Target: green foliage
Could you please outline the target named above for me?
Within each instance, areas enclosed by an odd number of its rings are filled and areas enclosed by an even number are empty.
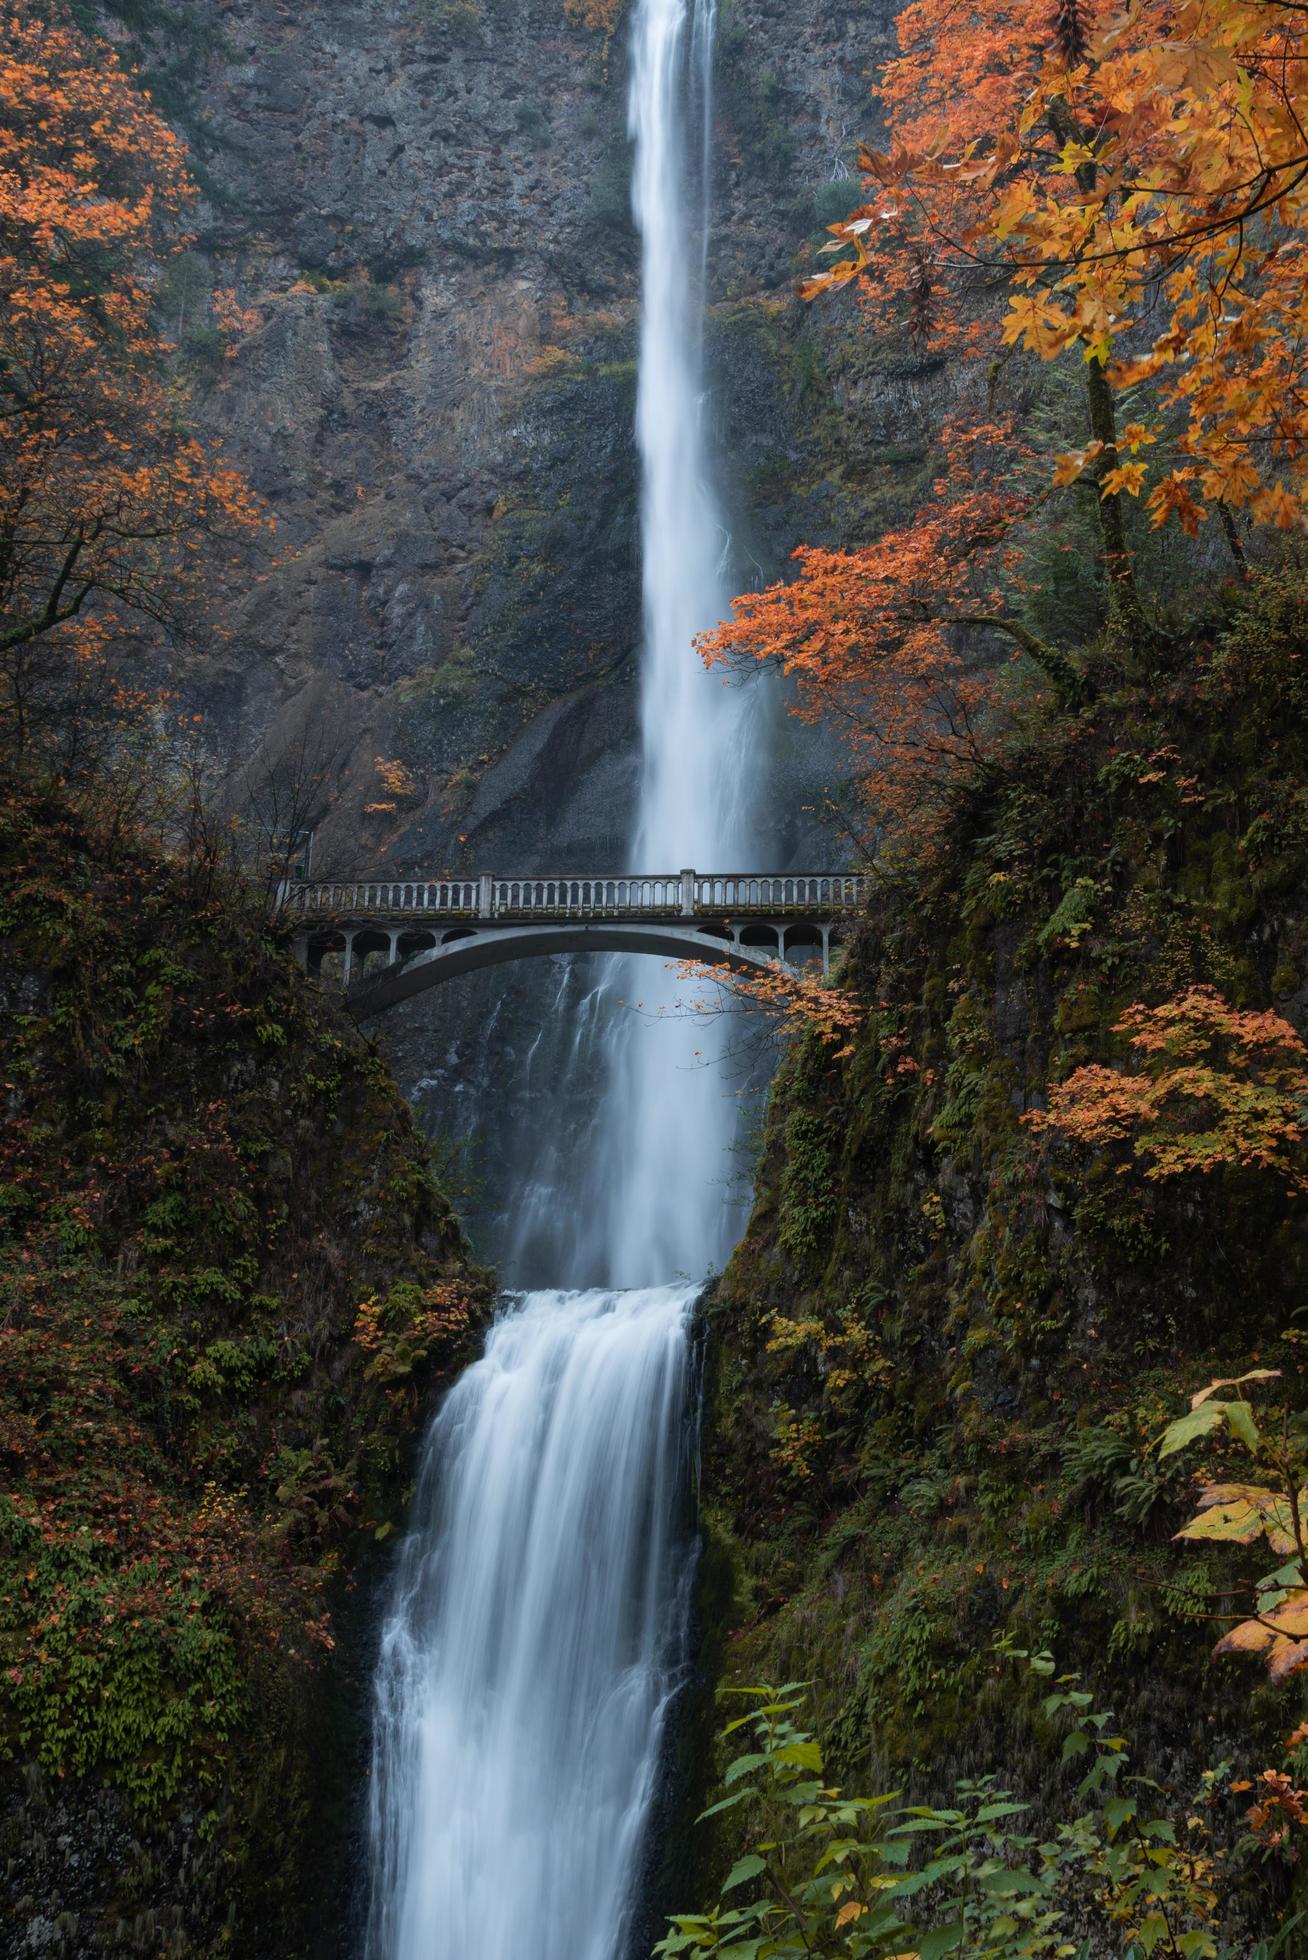
[[[334,278],[316,269],[307,269],[302,276],[307,284],[330,301],[335,316],[347,327],[361,329],[371,326],[386,326],[403,322],[407,312],[407,303],[404,293],[396,286],[372,280],[364,270],[346,278]]]
[[[816,227],[823,229],[848,217],[850,211],[863,201],[862,180],[856,177],[845,177],[824,183],[814,191],[812,201],[813,219]]]
[[[433,1179],[457,1213],[464,1215],[475,1207],[482,1193],[484,1178],[478,1165],[479,1139],[464,1137],[432,1136],[428,1140],[429,1160]]]
[[[785,1132],[786,1152],[778,1241],[784,1251],[806,1268],[812,1269],[822,1256],[838,1214],[835,1143],[830,1127],[823,1115],[800,1104],[787,1115]]]
[[[1207,1820],[1225,1768],[1206,1774],[1198,1803],[1179,1801],[1133,1770],[1128,1744],[1073,1675],[1055,1681],[1043,1699],[1042,1720],[1062,1735],[1062,1760],[1084,1771],[1057,1833],[1040,1840],[1030,1831],[1030,1810],[990,1777],[959,1779],[951,1805],[904,1805],[896,1793],[852,1797],[827,1782],[822,1747],[793,1720],[803,1703],[801,1684],[731,1690],[753,1705],[722,1732],[752,1731],[753,1745],[726,1767],[723,1794],[704,1814],[707,1819],[733,1811],[741,1849],[709,1913],[675,1916],[657,1955],[717,1955],[722,1960],[788,1960],[788,1956],[847,1955],[852,1960],[1056,1960],[1081,1960],[1110,1951],[1122,1960],[1267,1960],[1288,1940],[1294,1922],[1256,1948],[1225,1925],[1224,1874],[1215,1859]],[[1038,1679],[1055,1673],[1051,1656],[1009,1650]]]
[[[1208,1665],[1204,1622],[1261,1572],[1236,1548],[1182,1540],[1190,1461],[1214,1457],[1207,1476],[1273,1480],[1233,1464],[1230,1422],[1163,1458],[1155,1446],[1183,1379],[1241,1374],[1251,1355],[1297,1384],[1303,1352],[1290,1334],[1308,1282],[1301,1195],[1252,1176],[1229,1179],[1218,1206],[1204,1188],[1126,1179],[1103,1154],[1042,1149],[1023,1117],[1080,1066],[1130,1064],[1117,1024],[1132,1001],[1167,1001],[1198,983],[1257,1013],[1289,972],[1308,973],[1308,854],[1295,817],[1308,775],[1307,587],[1290,575],[1256,584],[1206,624],[1184,681],[1140,687],[1091,657],[1101,693],[1073,722],[1030,704],[1014,710],[1022,736],[1004,771],[968,785],[938,846],[887,877],[848,967],[868,1017],[850,1058],[815,1073],[797,1051],[779,1077],[757,1178],[758,1205],[714,1302],[729,1382],[706,1434],[706,1486],[738,1549],[742,1597],[729,1679],[812,1677],[816,1721],[844,1780],[867,1762],[944,1802],[941,1763],[1000,1764],[1031,1799],[1033,1827],[1049,1835],[1066,1806],[1018,1696],[991,1678],[984,1656],[996,1631],[1060,1651],[1081,1670],[1121,1666],[1113,1692],[1142,1768],[1164,1780],[1197,1777],[1211,1728],[1270,1750],[1277,1695],[1249,1692],[1251,1669]],[[869,1339],[866,1352],[824,1351],[854,1302]],[[823,1200],[818,1230],[802,1234],[805,1177]],[[778,1329],[818,1330],[778,1351]],[[833,1364],[848,1375],[837,1402],[827,1388]],[[801,1445],[809,1476],[796,1476],[788,1448]]]
[[[100,823],[94,810],[12,796],[0,804],[0,929],[7,951],[0,1000],[7,1105],[0,1145],[0,1447],[10,1476],[0,1504],[0,1765],[34,1765],[52,1777],[91,1776],[125,1791],[140,1818],[156,1820],[204,1791],[223,1816],[237,1815],[269,1752],[259,1697],[305,1706],[332,1649],[331,1616],[344,1546],[367,1541],[391,1509],[423,1396],[467,1355],[471,1306],[486,1299],[452,1216],[431,1181],[427,1150],[379,1061],[300,975],[267,920],[237,892],[211,888],[198,904],[188,868]],[[409,1339],[408,1365],[381,1378],[358,1334],[361,1303],[383,1296],[395,1340]]]
[[[1251,1618],[1233,1625],[1219,1642],[1215,1652],[1262,1655],[1271,1680],[1278,1685],[1308,1668],[1308,1539],[1305,1525],[1308,1503],[1308,1410],[1284,1405],[1272,1425],[1260,1428],[1252,1404],[1240,1390],[1279,1379],[1279,1370],[1260,1368],[1213,1382],[1192,1397],[1190,1411],[1169,1423],[1157,1444],[1162,1459],[1202,1442],[1211,1445],[1228,1443],[1250,1462],[1259,1482],[1220,1480],[1200,1486],[1197,1511],[1176,1535],[1181,1541],[1246,1547],[1263,1542],[1278,1559],[1276,1567],[1255,1580]]]
[[[478,35],[482,25],[481,0],[414,0],[418,13],[437,30],[455,40],[470,40]]]

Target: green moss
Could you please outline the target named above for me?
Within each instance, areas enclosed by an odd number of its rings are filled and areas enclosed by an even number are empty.
[[[427,1149],[377,1056],[294,965],[270,923],[222,887],[66,805],[11,797],[0,810],[0,1033],[6,1053],[7,1116],[0,1153],[0,1402],[9,1485],[0,1503],[0,1781],[16,1787],[26,1776],[127,1798],[135,1823],[178,1856],[201,1813],[237,1916],[200,1951],[223,1952],[246,1926],[244,1952],[299,1953],[312,1943],[313,1789],[327,1792],[350,1765],[304,1757],[334,1686],[332,1614],[350,1615],[343,1587],[382,1520],[398,1514],[422,1411],[433,1386],[464,1361],[488,1292],[430,1175]],[[287,1805],[262,1804],[271,1751],[280,1754]],[[371,1338],[370,1302],[384,1320],[386,1367]],[[276,1853],[257,1837],[276,1824]]]
[[[837,1213],[836,1141],[826,1120],[802,1105],[788,1112],[785,1127],[785,1155],[782,1182],[778,1241],[783,1252],[811,1269],[816,1266],[827,1246]]]
[[[1096,705],[1074,721],[1036,713],[1005,770],[962,792],[946,835],[879,900],[849,969],[869,1011],[854,1053],[836,1068],[807,1043],[779,1074],[750,1228],[721,1285],[713,1326],[729,1388],[715,1403],[706,1444],[708,1497],[731,1532],[748,1613],[731,1648],[731,1679],[812,1679],[819,1721],[842,1776],[857,1763],[925,1795],[942,1787],[940,1767],[1001,1770],[1046,1806],[1057,1797],[1057,1769],[1033,1742],[1028,1711],[991,1685],[983,1659],[1004,1629],[1096,1677],[1140,1736],[1145,1773],[1188,1776],[1212,1758],[1214,1729],[1247,1769],[1299,1709],[1256,1695],[1238,1668],[1207,1669],[1210,1568],[1174,1544],[1187,1478],[1148,1447],[1189,1389],[1257,1359],[1301,1379],[1288,1342],[1308,1275],[1300,1208],[1253,1173],[1164,1187],[1040,1144],[1021,1120],[1056,1078],[1087,1061],[1123,1063],[1122,1009],[1207,983],[1256,1008],[1293,995],[1308,958],[1308,865],[1298,830],[1308,759],[1308,705],[1299,651],[1308,635],[1308,589],[1267,582],[1198,632],[1180,683],[1146,692],[1107,676]],[[833,1329],[852,1300],[861,1301],[871,1344],[837,1405],[820,1368],[775,1354],[777,1316]],[[776,1402],[806,1441],[812,1476],[799,1485],[775,1463]]]

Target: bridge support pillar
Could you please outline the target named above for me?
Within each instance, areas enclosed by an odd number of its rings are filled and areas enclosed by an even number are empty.
[[[693,869],[683,868],[680,873],[681,889],[681,905],[682,917],[693,917],[695,904],[695,873]]]
[[[482,874],[478,880],[478,916],[483,919],[492,918],[493,898],[493,880],[491,874]]]

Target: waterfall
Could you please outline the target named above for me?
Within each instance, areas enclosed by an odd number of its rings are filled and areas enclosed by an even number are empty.
[[[368,1954],[381,1960],[623,1960],[661,1758],[667,1709],[684,1674],[693,1545],[683,1517],[689,1490],[689,1323],[701,1276],[729,1249],[734,1221],[724,1193],[735,1107],[718,1071],[704,1065],[705,1029],[672,1013],[676,983],[653,963],[614,960],[586,998],[571,1063],[596,1073],[603,1093],[588,1135],[561,1143],[576,1159],[564,1180],[557,1138],[528,1194],[519,1248],[554,1256],[578,1292],[530,1292],[506,1299],[481,1357],[449,1394],[428,1437],[421,1482],[386,1613],[377,1677],[370,1807],[372,1874]],[[642,240],[642,307],[636,431],[642,466],[643,610],[641,794],[631,841],[633,869],[723,868],[750,856],[746,798],[749,698],[704,672],[692,651],[693,635],[723,616],[726,533],[711,490],[705,437],[702,324],[714,0],[636,0],[628,119],[634,144],[633,202]]]
[[[403,1548],[378,1671],[378,1722],[371,1795],[373,1840],[385,1863],[375,1874],[369,1952],[402,1960],[614,1960],[629,1912],[668,1698],[677,1680],[690,1565],[680,1513],[686,1498],[687,1289],[665,1288],[633,1293],[534,1293],[496,1321],[484,1354],[449,1394],[429,1436],[411,1532]]]
[[[642,240],[642,310],[636,420],[642,475],[643,654],[641,676],[642,777],[632,868],[647,871],[746,865],[754,847],[748,820],[752,697],[705,670],[691,650],[694,636],[727,613],[725,528],[711,485],[706,435],[701,292],[693,275],[702,272],[707,235],[707,121],[710,103],[714,0],[639,0],[628,117],[635,144],[634,206]],[[610,1090],[603,1116],[608,1276],[623,1285],[682,1274],[695,1279],[722,1260],[736,1234],[726,1186],[736,1113],[729,1083],[712,1061],[716,1030],[677,1015],[678,979],[660,967],[633,960],[620,962],[615,985],[624,1000],[642,1005],[614,1022]],[[693,210],[688,166],[698,164],[698,209]],[[698,141],[688,123],[687,109],[699,111]]]

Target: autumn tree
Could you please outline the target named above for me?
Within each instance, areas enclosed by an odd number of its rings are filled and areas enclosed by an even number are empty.
[[[131,614],[174,627],[183,621],[204,576],[208,540],[250,530],[259,520],[243,479],[182,425],[184,406],[151,313],[162,268],[185,244],[181,218],[192,192],[181,145],[107,47],[25,1],[11,8],[0,47],[0,653],[7,685],[2,712],[21,746],[46,651],[85,653],[102,644],[116,622]]]
[[[909,522],[885,533],[874,546],[840,550],[799,547],[799,577],[735,599],[733,617],[700,639],[709,663],[769,662],[799,683],[794,711],[803,719],[824,720],[842,731],[875,815],[884,823],[900,823],[935,806],[957,780],[985,761],[985,726],[992,689],[990,667],[976,658],[978,636],[999,636],[1032,659],[1060,700],[1079,700],[1084,679],[1068,655],[1029,629],[1013,599],[1021,561],[1020,535],[1040,495],[1029,479],[1027,450],[1010,425],[984,423],[946,430],[946,458],[928,497]]]
[[[1155,524],[1175,515],[1192,531],[1215,509],[1299,529],[1306,511],[1308,412],[1300,350],[1308,315],[1308,16],[1289,0],[1056,0],[1025,0],[972,13],[936,0],[915,0],[899,18],[901,56],[887,68],[878,91],[891,118],[891,148],[860,152],[876,196],[832,232],[855,256],[808,284],[810,294],[855,277],[876,307],[898,306],[924,341],[991,353],[998,340],[1048,359],[1072,353],[1085,369],[1088,443],[1061,461],[1064,481],[1090,466],[1100,487],[1109,577],[1128,592],[1131,578],[1119,499],[1143,496]],[[1143,387],[1141,412],[1126,431],[1117,426],[1120,397]]]
[[[1300,365],[1308,311],[1308,11],[1283,0],[1000,0],[983,8],[910,0],[898,18],[899,49],[873,90],[890,138],[859,153],[870,196],[831,232],[836,264],[804,282],[805,297],[856,291],[871,329],[901,336],[976,375],[972,398],[995,390],[1013,353],[1067,361],[1083,379],[1084,432],[1040,485],[1016,468],[968,473],[968,430],[945,432],[945,467],[924,507],[874,545],[848,553],[801,552],[798,579],[737,601],[737,619],[704,638],[708,658],[781,660],[813,696],[839,690],[876,755],[873,797],[913,804],[917,785],[901,783],[904,730],[950,745],[959,675],[976,677],[965,706],[972,729],[987,689],[958,629],[979,611],[1010,636],[1022,619],[1018,572],[1021,523],[1047,496],[1094,495],[1110,621],[1121,645],[1139,652],[1151,637],[1135,575],[1126,505],[1138,499],[1156,527],[1174,518],[1192,535],[1215,513],[1243,569],[1242,523],[1301,530],[1308,512],[1308,405]],[[1029,640],[1026,648],[1064,697],[1083,691],[1071,662]],[[944,708],[922,723],[921,707],[936,695]]]

